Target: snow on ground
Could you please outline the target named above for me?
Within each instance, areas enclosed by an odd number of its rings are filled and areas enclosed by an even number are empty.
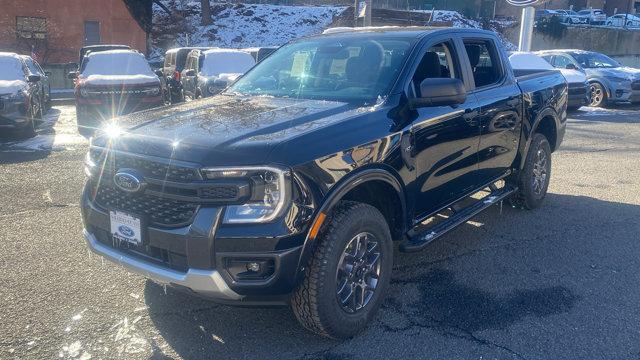
[[[0,151],[26,152],[41,151],[53,151],[72,150],[85,145],[88,141],[77,132],[75,110],[74,106],[66,105],[53,108],[44,116],[43,121],[37,128],[37,136],[24,140],[16,140],[9,138],[0,140]]]
[[[185,33],[163,34],[156,40],[160,47],[168,48],[178,46],[212,46],[228,48],[239,48],[273,46],[279,46],[291,40],[304,36],[320,33],[333,22],[333,17],[342,13],[347,8],[332,6],[291,6],[260,4],[246,4],[212,3],[212,16],[214,23],[208,26],[200,26],[200,2],[191,1],[182,6],[186,24],[184,25]],[[167,14],[154,4],[154,26],[160,26],[172,22],[167,19]],[[164,41],[171,37],[176,39],[172,41]]]

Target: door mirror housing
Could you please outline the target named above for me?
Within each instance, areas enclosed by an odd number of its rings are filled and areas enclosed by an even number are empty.
[[[185,76],[195,76],[196,74],[196,73],[194,69],[190,69],[185,72]]]
[[[30,75],[27,77],[28,81],[29,82],[33,82],[31,83],[37,82],[41,80],[41,76],[39,75]]]
[[[572,70],[576,70],[577,68],[574,64],[570,63],[566,65],[565,68],[568,69]]]
[[[72,71],[68,73],[67,76],[69,79],[73,80],[77,78],[77,73],[76,71]]]
[[[449,106],[461,104],[466,101],[466,90],[464,84],[460,79],[450,78],[427,78],[420,83],[420,97],[410,100],[410,104],[412,108],[416,108],[440,106]]]

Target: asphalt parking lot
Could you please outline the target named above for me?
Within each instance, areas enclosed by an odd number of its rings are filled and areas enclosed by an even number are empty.
[[[53,108],[35,139],[20,141],[0,136],[0,290],[0,359],[49,359],[54,358],[91,359],[264,359],[344,359],[409,358],[436,359],[640,359],[640,181],[640,108],[584,110],[571,114],[564,144],[554,155],[551,186],[544,207],[530,212],[495,206],[434,243],[421,253],[396,255],[391,292],[376,319],[365,333],[351,340],[341,342],[318,338],[301,328],[288,308],[231,308],[173,292],[89,254],[81,234],[79,196],[84,178],[82,163],[87,144],[76,132],[73,106]]]

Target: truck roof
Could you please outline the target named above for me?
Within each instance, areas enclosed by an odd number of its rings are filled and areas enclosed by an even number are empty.
[[[432,33],[453,31],[458,32],[479,33],[492,34],[492,32],[485,30],[470,28],[445,27],[433,26],[409,26],[405,27],[395,26],[382,26],[380,27],[359,27],[355,28],[343,27],[331,28],[326,30],[321,34],[313,36],[312,37],[346,36],[365,36],[374,33],[378,35],[394,37],[401,36],[399,37],[416,38],[421,37]]]

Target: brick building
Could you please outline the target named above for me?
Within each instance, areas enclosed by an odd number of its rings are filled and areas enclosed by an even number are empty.
[[[83,46],[97,44],[124,44],[146,53],[147,49],[147,34],[133,17],[123,0],[0,0],[0,51],[12,51],[25,54],[33,54],[43,64],[59,64],[77,61],[79,49]]]

